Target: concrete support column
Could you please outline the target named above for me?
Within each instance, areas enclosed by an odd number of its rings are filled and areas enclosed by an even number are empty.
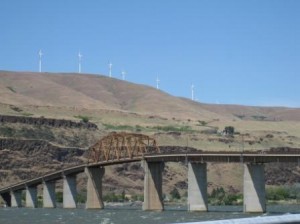
[[[5,203],[7,207],[11,207],[11,197],[10,192],[5,192],[7,193],[2,193],[1,196],[5,202]]]
[[[244,164],[244,212],[266,212],[265,186],[264,168],[264,164]]]
[[[188,210],[191,211],[206,211],[208,210],[207,201],[207,167],[206,163],[199,163],[189,162],[188,165]]]
[[[16,191],[11,191],[11,207],[21,207],[22,205],[22,191],[20,190]]]
[[[55,182],[50,182],[43,181],[43,207],[46,208],[55,208],[56,206],[55,188]]]
[[[143,161],[142,164],[145,173],[144,180],[144,195],[143,210],[154,210],[161,211],[165,208],[163,207],[162,188],[162,173],[164,169],[164,162],[151,162]]]
[[[76,176],[72,175],[64,175],[63,178],[63,208],[76,208],[76,198],[77,194],[76,185]]]
[[[102,198],[102,179],[106,170],[102,167],[94,167],[96,168],[89,167],[85,167],[85,172],[88,178],[87,183],[87,194],[86,209],[103,209],[104,207],[103,201]]]
[[[26,186],[26,207],[29,208],[36,208],[37,206],[37,186]]]

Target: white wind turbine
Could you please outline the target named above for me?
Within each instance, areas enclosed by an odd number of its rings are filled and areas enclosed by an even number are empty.
[[[112,77],[112,63],[110,61],[108,65],[109,67],[109,77]]]
[[[159,83],[160,81],[157,76],[156,81],[156,88],[159,89]]]
[[[121,73],[122,77],[122,80],[125,80],[125,75],[127,74],[123,69]]]
[[[193,102],[194,100],[194,87],[195,87],[193,83],[191,86],[191,98]]]
[[[79,65],[78,69],[78,73],[81,73],[81,66],[82,56],[83,56],[80,52],[79,50],[78,56],[79,62],[78,60],[79,64],[78,67]]]
[[[38,52],[39,56],[39,71],[41,74],[42,70],[42,57],[43,55],[42,50],[39,50],[39,54]]]

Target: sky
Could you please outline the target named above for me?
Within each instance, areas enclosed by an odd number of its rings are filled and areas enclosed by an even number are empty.
[[[158,89],[175,96],[192,98],[191,86],[194,85],[194,100],[205,103],[300,107],[300,0],[162,0],[143,1],[139,0],[29,0],[24,1],[14,0],[0,0],[0,70],[19,71],[39,71],[39,49],[43,51],[42,62],[42,72],[78,72],[78,52],[82,54],[81,68],[83,73],[109,75],[109,62],[112,62],[112,77],[120,79],[122,70],[126,71],[125,81],[156,87],[156,78],[160,80]]]

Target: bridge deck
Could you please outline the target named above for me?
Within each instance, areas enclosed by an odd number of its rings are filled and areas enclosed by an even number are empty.
[[[95,167],[113,165],[125,163],[137,162],[143,160],[150,162],[157,162],[161,161],[166,162],[186,162],[190,161],[197,162],[211,162],[234,163],[240,162],[245,163],[258,163],[283,162],[296,163],[300,164],[300,153],[287,154],[277,153],[270,154],[258,153],[240,153],[236,152],[226,153],[214,153],[216,152],[209,153],[200,152],[198,153],[183,153],[161,154],[146,154],[142,156],[129,159],[112,160],[103,162],[82,164],[77,166],[71,167],[61,170],[49,173],[33,179],[23,181],[16,184],[11,185],[4,188],[0,189],[0,195],[11,191],[22,190],[26,188],[26,186],[32,186],[41,184],[44,181],[54,181],[60,179],[65,175],[75,175],[79,173],[84,172],[85,167]]]

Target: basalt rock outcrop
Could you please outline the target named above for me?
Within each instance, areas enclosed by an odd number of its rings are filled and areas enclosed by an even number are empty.
[[[58,128],[62,127],[67,128],[79,128],[94,129],[98,129],[97,125],[93,123],[89,122],[78,122],[70,120],[60,119],[46,118],[42,117],[38,118],[36,117],[16,116],[4,115],[0,115],[0,123],[17,123],[33,125],[42,126],[58,127]]]

